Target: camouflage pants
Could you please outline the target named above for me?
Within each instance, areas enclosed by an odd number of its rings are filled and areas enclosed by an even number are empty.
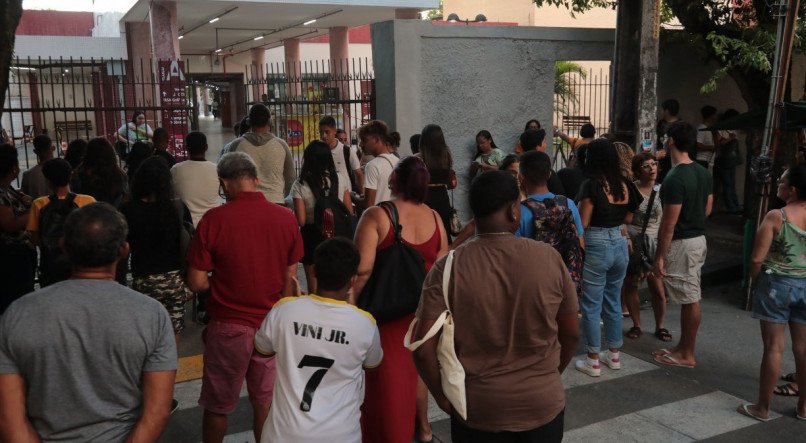
[[[192,295],[181,276],[179,271],[173,271],[163,274],[156,274],[133,278],[132,289],[157,300],[166,308],[171,318],[174,333],[178,335],[184,330],[184,306],[189,297]]]

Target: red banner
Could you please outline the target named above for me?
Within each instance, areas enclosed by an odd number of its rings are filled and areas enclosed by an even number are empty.
[[[158,65],[158,70],[160,90],[160,99],[162,108],[178,108],[174,109],[162,109],[161,126],[168,131],[170,137],[168,151],[173,154],[177,161],[187,160],[187,153],[184,141],[188,131],[189,116],[187,111],[186,82],[184,71],[184,62],[179,60],[159,60]]]

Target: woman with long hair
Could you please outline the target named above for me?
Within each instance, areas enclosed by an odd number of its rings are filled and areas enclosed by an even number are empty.
[[[771,210],[767,213],[758,229],[750,262],[749,274],[756,284],[752,316],[760,321],[761,333],[764,349],[760,371],[759,397],[756,404],[744,404],[739,407],[739,412],[762,421],[768,421],[773,393],[780,372],[782,353],[786,345],[785,340],[786,325],[789,325],[796,368],[796,372],[792,377],[799,387],[806,385],[806,166],[794,166],[785,171],[778,181],[777,196],[787,204],[783,208]],[[795,411],[798,419],[806,420],[806,394],[801,389]]]
[[[138,141],[133,144],[129,153],[126,165],[126,171],[129,178],[129,182],[130,186],[139,167],[144,161],[154,155],[155,150],[149,143]]]
[[[494,170],[498,169],[505,156],[504,152],[497,147],[490,132],[486,130],[481,130],[476,136],[476,153],[474,157],[470,172],[472,177],[483,171]]]
[[[31,242],[29,234],[25,229],[30,213],[32,201],[30,197],[12,187],[12,182],[18,178],[20,173],[17,148],[9,144],[0,144],[0,280],[3,286],[0,298],[0,316],[10,304],[18,298],[34,290],[34,282],[36,262],[36,252]]]
[[[122,204],[128,191],[128,183],[126,174],[119,166],[112,146],[105,138],[100,137],[90,140],[87,146],[87,150],[82,163],[74,173],[70,184],[72,192],[90,195],[98,201],[109,203],[119,209]]]
[[[430,428],[416,416],[417,384],[418,379],[411,352],[403,346],[403,339],[415,312],[409,312],[396,319],[380,324],[379,328],[384,355],[384,364],[366,376],[366,392],[362,417],[363,442],[410,443],[415,433],[415,420],[419,428],[417,438],[426,441],[430,440]],[[424,261],[426,273],[434,262],[448,251],[447,235],[438,214],[425,204],[429,178],[428,169],[420,158],[408,157],[397,164],[390,179],[392,202],[399,215],[398,222],[402,230],[402,242],[420,253]],[[360,219],[355,238],[361,257],[354,294],[360,295],[372,273],[377,253],[394,244],[395,236],[389,213],[384,208],[376,206],[366,210]]]
[[[135,174],[132,189],[132,199],[124,204],[121,210],[127,221],[129,229],[127,240],[131,249],[132,288],[161,302],[170,314],[175,335],[177,339],[184,328],[184,305],[190,295],[180,272],[184,258],[181,253],[181,232],[184,222],[192,223],[190,212],[181,201],[174,198],[171,173],[164,160],[156,157],[150,157],[141,164]]]
[[[524,132],[531,129],[532,130],[542,129],[541,123],[536,119],[531,119],[525,124],[524,131]]]
[[[621,172],[619,154],[611,141],[600,138],[588,143],[586,166],[589,178],[581,185],[579,196],[579,210],[584,230],[584,241],[586,250],[583,277],[583,294],[580,301],[581,327],[588,357],[575,362],[576,369],[593,377],[600,376],[600,359],[611,369],[621,369],[619,350],[623,343],[622,330],[621,289],[627,269],[629,236],[624,225],[629,225],[642,199],[634,184],[627,180]],[[600,356],[601,337],[600,320],[604,323],[605,340],[608,350]]]
[[[420,156],[427,167],[430,177],[427,196],[425,203],[439,214],[446,229],[450,224],[452,213],[452,206],[447,191],[456,188],[457,182],[455,173],[452,167],[452,157],[444,138],[443,132],[440,126],[433,124],[429,124],[424,127],[420,136]]]
[[[299,178],[293,184],[290,191],[293,202],[293,208],[302,233],[304,248],[304,255],[301,262],[305,271],[308,293],[316,293],[317,289],[315,274],[313,268],[313,257],[315,248],[324,240],[321,232],[317,232],[314,222],[314,210],[317,200],[321,198],[329,198],[331,192],[335,192],[339,199],[343,202],[348,213],[352,214],[352,204],[350,194],[349,183],[341,183],[337,174],[330,147],[327,143],[318,140],[311,142],[303,151],[303,164],[299,174]]]
[[[68,149],[65,154],[64,159],[70,164],[72,169],[76,170],[83,160],[86,153],[88,143],[86,140],[78,138],[80,139],[75,139],[68,144]]]
[[[659,187],[656,183],[658,171],[658,164],[654,154],[642,152],[634,156],[632,160],[632,173],[637,179],[634,183],[644,200],[636,211],[631,224],[627,226],[634,250],[630,257],[622,294],[633,325],[626,334],[627,338],[636,339],[642,335],[638,291],[640,282],[647,278],[655,320],[655,335],[660,341],[668,342],[672,340],[671,334],[664,326],[666,303],[662,278],[649,273],[642,261],[641,257],[637,253],[643,242],[644,256],[650,259],[654,258],[657,247],[657,240],[662,212],[662,207],[659,194]],[[648,207],[654,188],[655,196],[651,209]],[[644,222],[646,229],[641,237]]]

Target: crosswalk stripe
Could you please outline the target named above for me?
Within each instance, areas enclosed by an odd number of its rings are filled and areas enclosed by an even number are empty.
[[[563,441],[589,441],[596,440],[604,442],[611,441],[650,441],[679,442],[705,439],[757,424],[757,420],[738,414],[735,409],[744,401],[721,391],[710,393],[675,402],[665,404],[602,421],[566,432]],[[772,417],[777,418],[781,415],[771,413]]]
[[[176,383],[199,379],[202,377],[203,363],[203,354],[179,358],[176,376]]]

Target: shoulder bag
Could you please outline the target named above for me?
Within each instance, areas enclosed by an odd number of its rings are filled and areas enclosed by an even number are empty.
[[[655,184],[652,189],[643,222],[641,231],[639,235],[640,246],[639,249],[639,257],[641,266],[644,271],[649,271],[653,268],[654,262],[654,258],[649,258],[647,251],[647,246],[646,231],[649,220],[652,215],[653,207],[659,185]]]
[[[454,331],[455,327],[448,298],[449,287],[455,250],[451,250],[446,259],[442,282],[443,294],[446,308],[422,339],[412,343],[411,338],[414,326],[417,321],[416,318],[412,321],[404,338],[404,344],[409,350],[414,351],[419,348],[422,344],[436,335],[442,328],[442,333],[439,338],[437,350],[437,357],[440,367],[442,390],[456,412],[463,420],[467,420],[467,412],[465,378],[465,372],[455,352],[454,337]]]

